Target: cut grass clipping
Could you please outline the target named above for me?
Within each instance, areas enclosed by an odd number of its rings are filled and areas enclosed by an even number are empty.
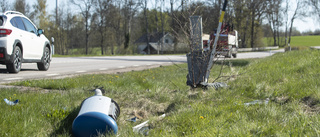
[[[218,90],[212,89],[206,90],[198,89],[192,90],[186,84],[187,64],[182,64],[136,72],[130,72],[121,74],[89,75],[63,79],[22,81],[13,85],[35,87],[28,90],[14,89],[0,89],[0,97],[12,100],[19,99],[19,105],[10,106],[1,101],[0,106],[0,136],[72,136],[71,129],[72,122],[79,112],[81,102],[86,98],[95,94],[89,91],[102,85],[105,90],[104,95],[113,99],[120,105],[121,113],[117,123],[119,127],[118,136],[142,136],[133,132],[131,127],[150,119],[149,136],[320,136],[320,123],[319,118],[320,106],[320,94],[319,90],[320,80],[320,52],[308,50],[274,54],[274,56],[257,60],[240,60],[228,61],[224,62],[222,77],[217,81],[227,83],[229,87]],[[215,65],[210,77],[212,82],[219,74],[220,65]],[[249,102],[269,99],[268,103],[244,105]],[[136,116],[140,119],[135,122],[126,121]],[[160,121],[157,117],[165,113],[166,117]]]

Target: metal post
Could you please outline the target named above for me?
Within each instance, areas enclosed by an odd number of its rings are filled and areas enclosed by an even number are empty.
[[[207,63],[208,59],[204,54],[203,50],[202,37],[202,17],[198,16],[191,16],[190,19],[190,25],[191,29],[190,34],[191,45],[190,49],[191,51],[187,55],[188,69],[189,73],[187,77],[187,85],[189,85],[192,87],[197,87],[200,83],[204,81]]]
[[[192,16],[190,17],[191,27],[191,37],[190,35],[191,39],[192,47],[191,52],[201,52],[203,50],[202,33],[202,17],[200,16]]]
[[[213,63],[213,59],[216,51],[216,47],[220,33],[221,29],[221,27],[223,20],[227,4],[227,2],[229,1],[225,0],[224,3],[222,11],[220,16],[219,23],[217,30],[216,35],[214,42],[213,48],[210,56],[209,63],[208,67],[207,68],[205,80],[206,84],[208,81],[208,80],[211,68],[212,68]]]

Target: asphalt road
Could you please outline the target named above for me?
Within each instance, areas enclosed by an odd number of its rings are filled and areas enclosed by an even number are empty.
[[[165,55],[159,56],[153,55],[155,56],[116,56],[94,57],[57,57],[53,58],[51,65],[48,71],[38,71],[36,63],[26,63],[22,64],[22,70],[17,74],[9,74],[6,70],[5,65],[0,65],[0,83],[6,83],[21,80],[33,79],[54,78],[60,78],[64,77],[84,74],[95,73],[109,73],[124,72],[134,70],[140,70],[148,68],[158,67],[161,65],[170,65],[176,63],[186,63],[186,55]],[[283,52],[283,50],[276,50],[278,51],[255,52],[242,53],[238,53],[237,59],[256,58],[261,58],[265,57],[270,56],[277,52]]]

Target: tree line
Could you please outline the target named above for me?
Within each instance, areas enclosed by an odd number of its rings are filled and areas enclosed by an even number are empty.
[[[194,2],[186,0],[154,0],[150,1],[146,0],[70,0],[65,3],[60,3],[54,11],[48,11],[47,0],[38,0],[33,5],[29,5],[25,0],[15,0],[11,3],[7,0],[0,0],[0,5],[2,12],[9,10],[15,10],[20,12],[28,17],[40,28],[45,30],[45,33],[48,38],[55,37],[55,53],[63,55],[74,54],[99,54],[104,55],[109,54],[113,55],[118,54],[135,54],[137,47],[134,41],[144,34],[151,35],[157,32],[169,32],[176,37],[175,42],[181,42],[188,43],[190,38],[189,34],[190,30],[189,17],[197,15],[202,16],[203,22],[203,32],[209,34],[217,27],[223,0],[218,0],[198,1]],[[320,0],[229,0],[224,23],[231,24],[233,28],[239,32],[240,38],[240,47],[255,47],[264,46],[263,37],[272,37],[274,47],[288,45],[291,41],[291,36],[297,33],[293,25],[296,20],[306,17],[311,17],[320,20]],[[317,31],[308,33],[319,33],[319,29]]]

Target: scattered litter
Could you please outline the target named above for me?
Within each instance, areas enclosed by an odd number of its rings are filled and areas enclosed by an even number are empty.
[[[147,125],[149,121],[149,120],[146,121],[140,124],[133,127],[133,132],[140,133],[144,135],[147,135],[149,131],[149,127]]]
[[[133,117],[135,118],[131,118],[126,121],[136,122],[137,118],[138,117]]]
[[[268,104],[269,100],[269,98],[268,98],[264,100],[256,100],[246,103],[244,103],[244,105],[249,106],[249,105],[260,104]]]
[[[159,116],[160,120],[164,118],[166,115],[167,114],[161,114],[163,115]]]
[[[148,135],[150,129],[149,126],[145,126],[143,127],[139,130],[139,134],[140,133],[146,136]]]
[[[10,101],[6,98],[3,100],[9,105],[13,105],[11,106],[18,104],[19,100],[18,99],[13,102],[14,101]]]
[[[209,87],[213,87],[217,90],[220,88],[228,87],[229,86],[225,83],[221,82],[207,83],[203,83],[205,82],[201,83],[203,85]]]
[[[133,132],[142,134],[146,136],[148,135],[150,129],[148,125],[149,120],[146,121],[140,124],[133,127]],[[159,120],[161,120],[167,115],[163,114],[160,116],[159,115]]]

